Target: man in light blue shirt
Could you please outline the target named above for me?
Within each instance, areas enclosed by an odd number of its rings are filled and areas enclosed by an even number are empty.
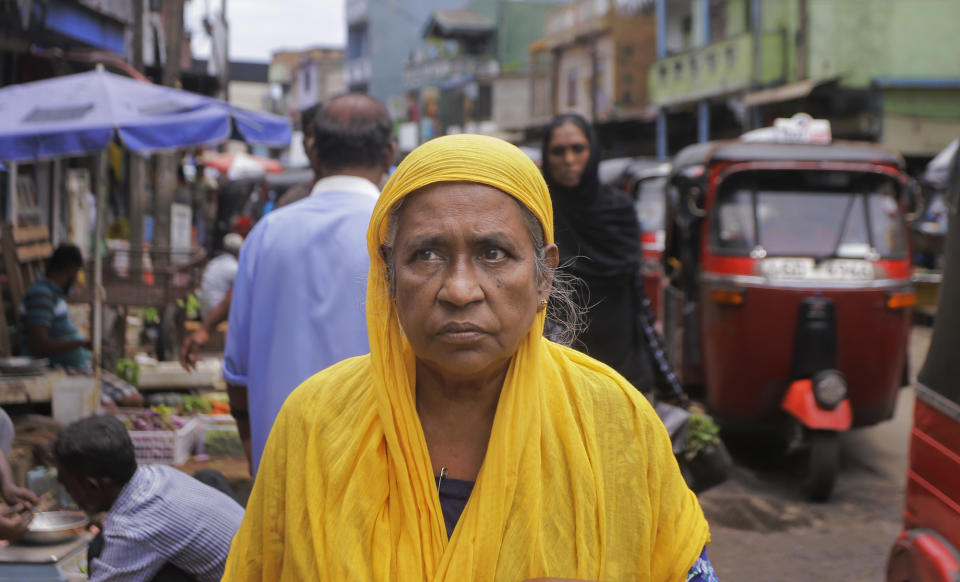
[[[255,474],[272,424],[288,394],[308,377],[341,360],[369,352],[364,306],[369,261],[366,249],[366,230],[379,192],[378,185],[394,159],[395,147],[389,113],[380,102],[366,95],[350,94],[333,99],[314,117],[314,147],[320,164],[320,178],[308,198],[271,212],[254,227],[241,250],[230,310],[223,368],[232,410]]]

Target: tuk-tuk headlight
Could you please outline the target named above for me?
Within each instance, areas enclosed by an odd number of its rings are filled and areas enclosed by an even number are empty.
[[[839,371],[833,370],[828,370],[818,373],[813,379],[813,387],[814,397],[820,405],[827,409],[833,409],[848,397],[848,388],[847,383],[844,377]]]

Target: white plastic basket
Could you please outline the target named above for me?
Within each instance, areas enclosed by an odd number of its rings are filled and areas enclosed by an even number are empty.
[[[197,427],[197,419],[191,418],[183,427],[175,431],[167,431],[159,430],[145,431],[127,430],[134,445],[136,457],[138,464],[160,464],[181,465],[188,460],[192,452],[195,442]]]
[[[231,451],[226,456],[243,456],[242,445],[234,417],[227,415],[213,415],[201,414],[196,417],[198,423],[196,448],[197,454],[205,454],[215,456],[224,456],[223,452],[217,452],[208,448],[208,439],[214,433],[220,433],[223,437],[234,441],[232,445],[228,444],[227,449]]]

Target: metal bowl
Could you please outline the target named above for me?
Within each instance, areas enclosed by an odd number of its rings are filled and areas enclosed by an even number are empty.
[[[27,532],[19,541],[23,543],[38,544],[48,544],[59,543],[73,539],[77,534],[74,530],[87,524],[88,520],[87,516],[81,512],[59,511],[37,512],[33,517]]]

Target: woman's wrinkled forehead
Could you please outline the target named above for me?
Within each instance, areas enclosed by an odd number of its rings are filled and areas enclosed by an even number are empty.
[[[400,164],[386,185],[374,211],[367,242],[373,254],[387,240],[388,220],[405,198],[424,187],[441,182],[470,182],[488,185],[515,198],[538,219],[549,242],[553,239],[552,205],[546,185],[539,170],[526,154],[508,142],[487,136],[461,134],[438,138],[418,147]]]
[[[447,185],[455,186],[460,185],[467,186],[476,185],[489,188],[507,197],[514,202],[521,208],[532,214],[534,212],[526,206],[521,199],[514,195],[501,189],[483,182],[463,180],[455,181],[438,181],[427,184],[410,192],[397,200],[389,212],[387,223],[384,230],[385,236],[382,243],[391,244],[396,237],[401,215],[405,209],[410,205],[411,201],[420,195],[428,192],[435,191],[441,187]],[[539,229],[543,229],[543,224],[537,221]]]

